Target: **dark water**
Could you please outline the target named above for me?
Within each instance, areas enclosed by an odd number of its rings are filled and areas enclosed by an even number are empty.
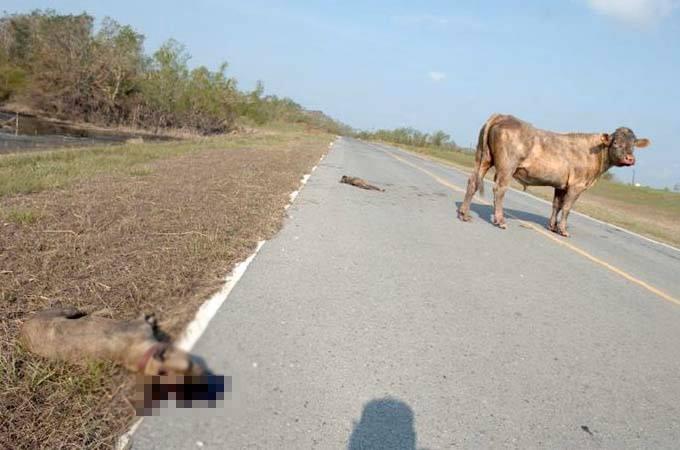
[[[46,150],[68,147],[76,147],[98,145],[113,145],[125,143],[129,139],[140,137],[133,134],[124,134],[83,129],[59,123],[54,123],[30,116],[19,115],[19,125],[18,134],[15,134],[15,113],[0,112],[0,154]],[[145,136],[143,140],[170,140],[170,138],[159,136]]]

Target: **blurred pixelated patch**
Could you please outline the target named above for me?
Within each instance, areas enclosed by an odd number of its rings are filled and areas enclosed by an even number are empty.
[[[136,391],[133,401],[137,416],[154,416],[161,409],[169,406],[169,402],[174,402],[176,408],[215,408],[221,406],[226,392],[228,397],[232,390],[232,378],[228,376],[209,374],[204,374],[197,376],[187,376],[173,375],[153,376],[141,375],[137,377]]]

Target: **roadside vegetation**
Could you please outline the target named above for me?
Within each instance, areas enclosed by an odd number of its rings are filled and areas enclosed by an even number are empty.
[[[236,79],[228,75],[226,62],[214,70],[202,66],[190,68],[190,55],[180,43],[170,39],[150,55],[143,53],[144,36],[131,27],[106,17],[99,27],[95,27],[95,18],[87,14],[62,15],[50,10],[37,10],[27,14],[6,14],[0,18],[0,102],[5,108],[32,112],[51,118],[108,126],[151,130],[155,132],[180,129],[201,134],[220,134],[237,129],[243,125],[262,125],[274,122],[301,123],[337,134],[347,133],[350,129],[319,112],[309,112],[293,100],[265,94],[263,84],[259,82],[255,89],[247,92],[240,90]]]
[[[34,311],[62,306],[101,311],[117,320],[136,317],[142,312],[157,312],[163,332],[173,339],[179,335],[202,302],[218,289],[233,264],[245,258],[260,240],[270,238],[280,227],[290,192],[298,188],[300,178],[317,163],[335,134],[351,134],[350,128],[317,111],[309,111],[290,99],[266,94],[262,82],[251,91],[242,91],[224,63],[215,70],[190,66],[190,56],[182,45],[170,39],[150,55],[143,52],[144,37],[133,28],[105,18],[98,27],[91,15],[62,15],[50,10],[0,16],[0,109],[32,114],[50,121],[58,120],[81,126],[123,131],[138,130],[184,138],[152,143],[137,138],[121,145],[0,155],[0,318],[0,448],[111,448],[133,419],[134,411],[128,400],[133,390],[131,377],[119,368],[101,362],[79,367],[46,361],[26,352],[17,338],[22,321]]]
[[[443,131],[439,130],[432,133],[426,133],[410,127],[401,127],[391,130],[381,129],[373,132],[365,131],[360,131],[353,134],[359,139],[380,141],[388,143],[411,146],[421,148],[430,148],[446,150],[459,150],[459,148],[449,135]]]
[[[124,371],[107,363],[94,363],[79,367],[47,361],[26,352],[17,338],[22,321],[34,311],[63,306],[103,311],[107,316],[123,320],[136,317],[142,312],[157,312],[163,332],[176,339],[204,300],[217,290],[234,263],[244,259],[261,239],[269,239],[280,227],[291,192],[299,187],[300,178],[318,163],[334,136],[299,125],[264,129],[252,133],[167,142],[0,156],[0,337],[0,448],[110,448],[135,418],[130,402],[134,380]]]
[[[19,194],[29,194],[51,189],[62,188],[97,175],[118,174],[143,175],[150,170],[148,164],[158,159],[167,158],[199,150],[208,145],[215,145],[211,140],[185,140],[158,144],[127,144],[116,147],[115,152],[109,147],[95,147],[87,149],[69,149],[8,155],[0,158],[0,197]],[[244,141],[244,137],[229,140],[229,146]]]

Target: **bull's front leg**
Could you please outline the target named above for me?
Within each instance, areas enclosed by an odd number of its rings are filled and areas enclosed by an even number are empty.
[[[585,189],[585,187],[577,186],[569,187],[564,197],[562,208],[562,214],[559,223],[557,227],[557,233],[565,237],[569,237],[570,236],[567,230],[567,222],[570,211],[576,201],[581,194]]]
[[[566,193],[566,189],[561,189],[555,188],[553,201],[552,208],[552,213],[549,222],[548,227],[549,231],[558,232],[557,225],[557,221],[558,215],[563,206],[564,198]]]

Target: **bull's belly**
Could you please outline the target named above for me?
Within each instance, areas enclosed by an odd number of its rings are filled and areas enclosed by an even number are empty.
[[[539,175],[531,172],[525,168],[521,167],[514,172],[513,177],[515,179],[520,183],[526,186],[549,186],[557,188],[565,188],[567,177],[559,173],[543,173]]]

